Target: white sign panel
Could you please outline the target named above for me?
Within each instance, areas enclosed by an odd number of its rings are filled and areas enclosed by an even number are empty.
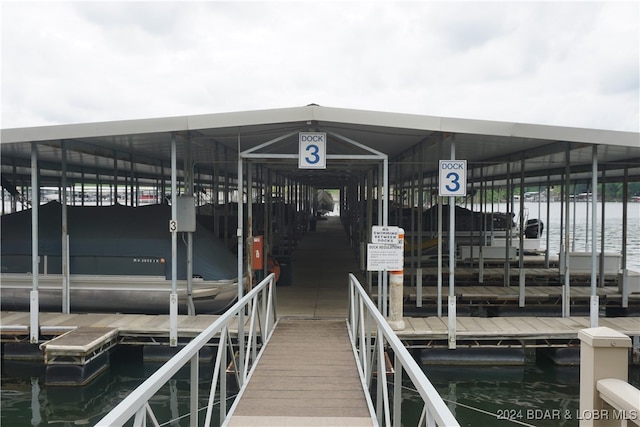
[[[301,169],[326,169],[326,133],[322,132],[301,132],[299,135],[299,158],[298,167]]]
[[[369,243],[367,246],[367,271],[383,271],[387,270],[394,271],[403,270],[403,244],[383,244]]]
[[[395,226],[372,226],[371,242],[379,244],[399,244],[399,227]]]
[[[439,160],[439,196],[466,196],[467,182],[466,183],[467,169],[467,160]]]

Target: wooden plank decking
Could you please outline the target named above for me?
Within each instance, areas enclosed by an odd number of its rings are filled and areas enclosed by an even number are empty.
[[[80,328],[88,330],[92,328],[98,330],[103,329],[116,330],[119,337],[168,337],[170,324],[168,315],[120,314],[99,314],[93,313],[67,314],[43,312],[38,315],[42,335],[50,337],[63,334]],[[3,341],[18,340],[22,337],[29,336],[29,312],[12,312],[2,311],[0,315],[0,331]],[[178,337],[192,338],[198,335],[220,316],[214,315],[200,315],[196,316],[178,315]],[[74,346],[88,345],[92,340],[93,334],[86,335],[85,343],[74,342]],[[231,326],[232,332],[238,329]]]
[[[590,319],[584,316],[560,317],[526,316],[492,317],[469,317],[457,316],[457,334],[459,339],[491,339],[505,337],[516,339],[573,339],[577,337],[578,330],[590,327]],[[79,327],[102,327],[118,329],[118,335],[165,337],[169,334],[169,315],[83,314],[40,313],[41,327],[60,333]],[[396,332],[402,340],[437,339],[447,338],[447,317],[428,316],[430,317],[405,317],[406,329]],[[28,337],[29,313],[0,312],[0,330],[5,341],[12,338]],[[193,337],[208,327],[219,316],[211,315],[192,316],[180,315],[178,321],[178,337]],[[640,317],[601,317],[598,326],[606,326],[631,336],[640,336]]]
[[[459,340],[523,339],[576,339],[579,329],[590,328],[590,317],[578,316],[565,318],[559,317],[541,317],[528,316],[524,317],[496,317],[492,318],[480,317],[456,317],[456,335]],[[434,339],[447,339],[447,333],[448,317],[405,317],[406,329],[395,332],[403,340]],[[640,317],[616,317],[614,318],[600,318],[598,325],[608,327],[631,336],[640,336]]]
[[[278,426],[374,426],[365,398],[365,392],[359,377],[344,320],[323,320],[283,319],[278,324],[261,358],[229,421],[229,427]]]

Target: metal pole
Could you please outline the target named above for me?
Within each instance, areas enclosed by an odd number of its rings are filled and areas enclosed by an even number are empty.
[[[623,273],[622,278],[622,300],[621,304],[623,308],[628,308],[628,294],[629,289],[627,263],[627,232],[628,210],[628,181],[629,177],[628,172],[628,167],[625,165],[623,180],[623,199],[622,212],[623,216],[622,221],[622,251],[621,268]],[[604,199],[603,201],[603,210],[604,208]],[[604,230],[603,226],[602,230]]]
[[[237,251],[238,257],[237,261],[238,275],[238,284],[237,288],[238,300],[242,299],[243,293],[243,204],[244,200],[243,195],[244,191],[243,184],[243,162],[239,132],[237,138],[238,160],[237,185],[237,204],[238,208],[237,229]],[[244,341],[244,310],[238,311],[238,348],[239,352],[238,363],[238,372],[244,372],[244,358],[245,352]],[[245,378],[243,374],[238,377],[240,382],[239,387],[243,386]]]
[[[438,229],[437,233],[438,243],[438,251],[437,258],[438,256],[437,276],[437,312],[438,318],[442,318],[442,306],[443,270],[443,253],[442,249],[443,239],[443,208],[444,198],[438,195],[436,198],[438,205]],[[443,157],[442,149],[443,141],[441,138],[437,155],[439,159]]]
[[[437,208],[438,216],[438,252],[437,256],[438,260],[437,275],[437,314],[440,319],[442,316],[442,291],[443,285],[442,266],[443,256],[442,245],[443,241],[442,237],[443,231],[443,206],[444,198],[437,195],[438,203],[438,210]]]
[[[524,232],[525,228],[524,211],[525,213],[524,204],[524,175],[525,165],[524,154],[522,154],[520,169],[520,204],[519,209],[520,213],[519,224],[519,287],[519,307],[525,307],[525,279],[524,256]]]
[[[565,220],[564,261],[564,275],[563,298],[562,307],[563,317],[570,317],[570,238],[570,232],[569,228],[570,224],[570,198],[569,194],[570,184],[570,176],[571,172],[570,165],[570,145],[567,143],[565,154],[565,197]]]
[[[384,184],[380,177],[384,175],[384,162],[379,164],[378,168],[377,181],[377,185],[378,213],[377,224],[382,225],[384,224],[384,215],[383,211],[385,211],[383,203],[383,198],[387,198],[384,194]],[[387,276],[382,271],[378,271],[377,275],[378,291],[378,308],[382,310],[382,298],[381,285],[383,282],[383,276]]]
[[[546,207],[546,216],[547,224],[546,229],[545,258],[544,267],[548,269],[549,268],[550,248],[550,229],[549,225],[550,221],[550,205],[552,196],[551,195],[550,175],[548,174],[547,176],[546,195],[547,202]]]
[[[594,145],[592,149],[592,206],[592,214],[591,257],[591,271],[590,316],[590,325],[592,329],[598,326],[599,299],[596,293],[597,279],[597,263],[598,259],[597,254],[597,193],[598,171],[597,149],[597,145]],[[604,257],[604,253],[600,255]]]
[[[172,285],[170,297],[170,346],[173,347],[177,346],[177,320],[178,308],[177,285],[177,228],[176,224],[177,218],[177,170],[176,137],[172,133],[171,140],[171,215],[172,225],[171,229],[172,265]]]
[[[61,174],[61,184],[62,188],[61,199],[62,252],[62,257],[61,261],[62,265],[62,311],[65,315],[70,313],[70,281],[69,249],[67,203],[67,158],[66,141],[62,140],[61,143],[61,165],[62,169]]]
[[[187,282],[187,311],[189,316],[192,316],[196,314],[193,299],[193,232],[189,231],[187,234],[187,255],[186,266],[187,274],[186,278]],[[195,176],[194,171],[195,165],[192,159],[191,143],[190,134],[186,142],[184,163],[185,179],[185,194],[192,197],[192,201],[194,194]]]
[[[389,179],[388,160],[388,156],[385,155],[383,162],[383,194],[382,192],[383,200],[383,227],[388,225],[389,192]],[[388,316],[388,274],[382,274],[382,285],[383,290],[382,295],[383,296],[382,303],[382,313],[384,317]]]
[[[481,240],[479,253],[478,276],[479,283],[483,284],[484,280],[484,253],[483,247],[487,245],[487,239],[486,241],[487,232],[486,228],[485,197],[486,184],[484,181],[484,167],[480,166],[480,171],[479,199],[479,209],[481,213],[480,216],[482,220],[480,228]]]
[[[39,342],[39,296],[38,292],[39,266],[39,257],[38,246],[39,240],[38,235],[39,193],[38,170],[38,151],[36,143],[31,143],[31,178],[32,230],[32,290],[30,293],[30,342],[34,344]]]
[[[507,221],[505,233],[505,247],[504,270],[503,282],[505,287],[510,287],[510,261],[509,256],[512,243],[512,223],[513,203],[513,191],[511,179],[511,158],[509,157],[506,170],[507,175],[506,182],[506,216],[505,221]]]
[[[602,192],[600,198],[602,202],[601,205],[601,213],[600,252],[603,256],[600,256],[599,265],[599,273],[598,277],[597,286],[601,287],[605,287],[605,273],[604,264],[605,242],[604,235],[606,216],[605,208],[606,194],[606,169],[603,169],[601,179],[602,184],[603,182],[602,188],[601,186]]]
[[[455,229],[455,196],[450,196],[449,199],[449,285],[448,308],[448,345],[449,349],[456,349],[456,307],[455,284]],[[455,135],[451,135],[451,160],[455,160]]]

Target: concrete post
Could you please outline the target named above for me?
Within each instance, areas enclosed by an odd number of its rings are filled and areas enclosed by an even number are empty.
[[[592,426],[596,427],[607,425],[612,421],[599,416],[604,408],[596,387],[597,381],[604,378],[614,378],[628,381],[628,350],[631,346],[631,339],[626,335],[607,327],[597,327],[595,328],[583,329],[578,332],[578,337],[581,341],[580,360],[580,401],[578,419],[581,427]]]

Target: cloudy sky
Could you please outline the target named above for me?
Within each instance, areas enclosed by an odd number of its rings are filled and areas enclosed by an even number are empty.
[[[443,116],[633,131],[639,131],[640,115],[640,7],[638,1],[574,2],[316,1],[90,2],[1,1],[1,128],[200,114],[300,106],[315,103],[323,106]]]

